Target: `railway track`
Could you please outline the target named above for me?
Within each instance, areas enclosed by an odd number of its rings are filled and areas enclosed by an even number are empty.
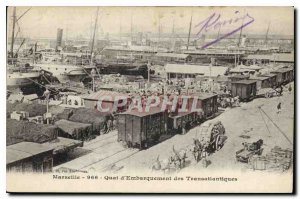
[[[80,157],[81,156],[88,153],[87,150],[90,151],[96,150],[103,147],[107,146],[116,142],[116,141],[115,137],[118,135],[113,135],[100,140],[98,140],[94,142],[87,145],[85,144],[82,148],[78,148],[74,150],[76,151],[70,154],[69,155],[72,161],[74,158],[75,160],[74,156]],[[100,146],[91,147],[101,142],[105,141],[103,144],[102,142]]]
[[[104,158],[89,164],[79,169],[82,169],[89,170],[93,169],[97,171],[102,171],[117,163],[118,162],[119,162],[130,157],[139,152],[139,150],[137,149],[132,149],[126,148],[128,149],[125,149],[118,151],[110,156]]]
[[[113,136],[106,139],[100,140],[99,141],[88,145],[84,145],[83,148],[83,149],[94,150],[98,148],[99,148],[109,145],[107,144],[111,144],[117,142],[116,136]]]
[[[88,170],[86,171],[93,170],[100,171],[104,169],[104,168],[108,168],[112,165],[116,164],[118,162],[130,157],[140,151],[138,149],[124,148],[121,143],[117,142],[116,134],[114,134],[101,139],[97,140],[82,147],[83,151],[75,155],[79,157],[67,162],[59,165],[53,168],[55,170],[62,167],[73,169],[82,170]],[[87,150],[92,151],[82,156]]]
[[[117,131],[113,131],[113,132],[107,134],[101,135],[99,136],[103,139],[98,138],[100,139],[95,138],[97,139],[93,140],[92,140],[86,143],[84,146],[88,146],[93,145],[104,140],[111,139],[109,138],[117,137]]]

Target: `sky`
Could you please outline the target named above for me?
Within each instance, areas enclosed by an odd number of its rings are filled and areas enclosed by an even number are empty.
[[[196,28],[195,25],[211,16],[214,13],[220,15],[219,22],[222,22],[241,17],[247,14],[255,20],[243,29],[243,34],[266,34],[269,25],[270,23],[269,34],[294,35],[294,7],[99,7],[98,20],[98,34],[104,33],[119,34],[121,28],[122,33],[131,31],[131,20],[132,22],[133,32],[158,32],[158,24],[161,23],[161,33],[171,33],[174,21],[175,33],[188,33],[191,16],[192,16],[192,34],[198,33],[202,26]],[[64,28],[64,37],[73,38],[81,35],[87,38],[91,38],[91,33],[96,19],[97,7],[32,7],[29,12],[18,21],[18,26],[21,30],[19,36],[35,38],[55,38],[56,34],[57,28]],[[222,35],[245,23],[240,20],[235,24],[223,26],[219,29],[214,28],[206,33],[216,34],[219,30]],[[10,6],[7,12],[8,28],[7,28],[9,35],[11,31],[12,8]],[[26,11],[30,7],[17,7],[17,17]]]

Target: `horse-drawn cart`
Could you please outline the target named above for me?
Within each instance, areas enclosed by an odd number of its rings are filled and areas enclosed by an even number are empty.
[[[212,153],[222,148],[227,137],[225,135],[225,129],[223,125],[219,120],[218,122],[214,123],[209,123],[205,124],[200,128],[200,132],[194,139],[193,148],[191,149],[194,157],[197,162],[198,162],[203,158],[205,158],[208,153]]]
[[[243,143],[244,148],[237,151],[236,154],[236,160],[240,162],[249,163],[249,160],[255,155],[261,155],[263,150],[262,146],[263,144],[263,139],[262,141],[261,139],[256,142],[250,143]]]
[[[208,151],[209,152],[215,152],[213,151],[218,150],[223,146],[225,139],[225,129],[223,125],[220,121],[215,122],[217,123],[208,123],[201,126],[199,137],[200,142],[205,143],[206,143]]]

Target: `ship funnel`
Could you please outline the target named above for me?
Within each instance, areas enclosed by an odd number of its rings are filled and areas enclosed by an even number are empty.
[[[246,47],[246,45],[247,37],[245,36],[243,36],[241,40],[241,47]]]
[[[212,57],[211,57],[210,61],[211,61],[210,65],[213,66],[215,66],[216,62],[216,59]]]
[[[63,29],[58,28],[57,31],[56,47],[56,52],[60,46],[61,48],[62,46],[62,41],[63,33]]]

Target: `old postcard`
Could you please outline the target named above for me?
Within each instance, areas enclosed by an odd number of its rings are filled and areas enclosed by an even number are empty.
[[[6,125],[6,167],[8,192],[152,193],[292,193],[294,189],[294,113],[295,105],[294,62],[294,7],[34,7],[28,7],[8,7],[7,12]]]

